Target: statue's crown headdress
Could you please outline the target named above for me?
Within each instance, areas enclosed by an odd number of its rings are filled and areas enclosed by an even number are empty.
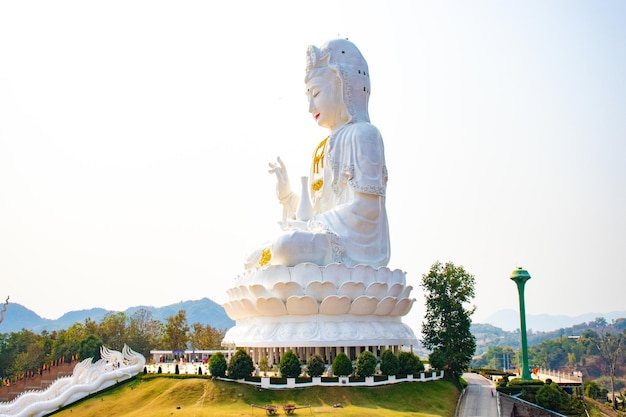
[[[370,82],[368,66],[359,49],[350,41],[346,39],[336,39],[328,42],[321,47],[310,45],[307,50],[306,71],[307,76],[316,69],[328,68],[336,71],[343,87],[343,99],[352,120],[363,121],[369,121],[368,106],[370,91]]]

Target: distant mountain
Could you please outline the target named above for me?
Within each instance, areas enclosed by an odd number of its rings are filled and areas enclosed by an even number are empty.
[[[17,332],[23,329],[33,330],[41,326],[50,325],[51,320],[41,318],[41,317],[31,310],[19,304],[10,303],[5,307],[7,307],[2,324],[0,324],[0,332],[4,333]]]
[[[98,323],[107,315],[115,311],[98,308],[68,312],[56,320],[46,319],[41,317],[31,310],[19,304],[9,303],[3,321],[0,325],[0,333],[18,332],[24,328],[39,333],[44,330],[50,331],[65,329],[78,322],[84,322],[87,317]],[[219,329],[229,329],[236,323],[227,316],[222,306],[207,298],[185,301],[161,307],[145,306],[137,306],[128,308],[124,312],[129,318],[139,310],[144,309],[150,312],[154,319],[164,322],[167,318],[176,315],[179,310],[185,310],[187,314],[187,320],[189,324],[199,323]],[[550,332],[594,321],[597,317],[602,317],[609,323],[620,318],[626,318],[626,311],[617,311],[609,313],[590,313],[577,316],[551,315],[543,314],[537,315],[527,314],[526,320],[528,333]],[[501,310],[489,316],[478,324],[490,325],[508,332],[515,332],[520,326],[518,310]]]
[[[578,324],[592,322],[599,317],[603,317],[609,323],[613,320],[626,317],[626,311],[616,311],[608,313],[588,313],[576,316],[555,315],[541,314],[536,315],[526,314],[526,325],[527,331],[546,332],[573,326]],[[481,324],[489,324],[507,331],[513,331],[520,328],[520,320],[519,311],[511,309],[501,310],[489,316],[485,320],[481,320]]]
[[[100,322],[106,315],[115,311],[98,308],[68,312],[56,320],[46,319],[41,317],[31,310],[19,304],[9,303],[4,316],[4,320],[0,325],[0,333],[18,332],[24,329],[30,330],[36,333],[40,333],[45,330],[49,331],[66,329],[76,323],[84,322],[87,317],[96,322]],[[193,301],[185,301],[162,307],[144,306],[130,307],[123,312],[129,317],[141,309],[149,311],[154,319],[164,322],[167,318],[176,315],[179,310],[186,310],[188,324],[200,323],[204,325],[209,325],[218,329],[227,329],[234,326],[235,322],[227,316],[222,306],[207,298]]]

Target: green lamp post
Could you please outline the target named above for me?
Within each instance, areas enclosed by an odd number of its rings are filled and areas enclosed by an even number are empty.
[[[528,272],[520,267],[513,271],[510,277],[517,285],[519,297],[520,319],[521,344],[522,354],[522,365],[521,380],[530,380],[532,379],[529,368],[527,346],[527,337],[525,315],[524,288],[525,284],[531,277]]]

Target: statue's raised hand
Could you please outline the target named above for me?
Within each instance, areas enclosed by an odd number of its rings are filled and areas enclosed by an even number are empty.
[[[276,191],[278,199],[282,201],[283,200],[289,197],[292,193],[288,176],[286,167],[280,157],[277,158],[277,163],[270,162],[269,165],[270,169],[267,171],[271,174],[275,174],[277,180],[276,185]]]

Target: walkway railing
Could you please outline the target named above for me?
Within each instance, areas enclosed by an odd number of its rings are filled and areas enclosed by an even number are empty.
[[[237,380],[234,382],[257,386],[264,389],[282,389],[299,388],[315,386],[378,386],[406,382],[425,382],[443,379],[445,371],[422,372],[419,376],[410,375],[402,376],[374,376],[362,378],[341,377],[329,378],[316,377],[310,378],[287,378],[265,377],[254,377],[244,380]],[[208,366],[200,363],[186,363],[184,364],[178,364],[178,373],[187,375],[194,374],[198,374],[209,375]],[[146,369],[148,373],[158,373],[159,366],[162,374],[170,374],[175,373],[176,364],[171,363],[147,364]],[[233,381],[233,380],[225,378],[218,378],[227,381]]]
[[[582,384],[582,374],[580,373],[563,372],[544,369],[540,367],[535,375],[540,379],[544,381],[548,378],[552,379],[553,382],[558,383],[565,383]]]

